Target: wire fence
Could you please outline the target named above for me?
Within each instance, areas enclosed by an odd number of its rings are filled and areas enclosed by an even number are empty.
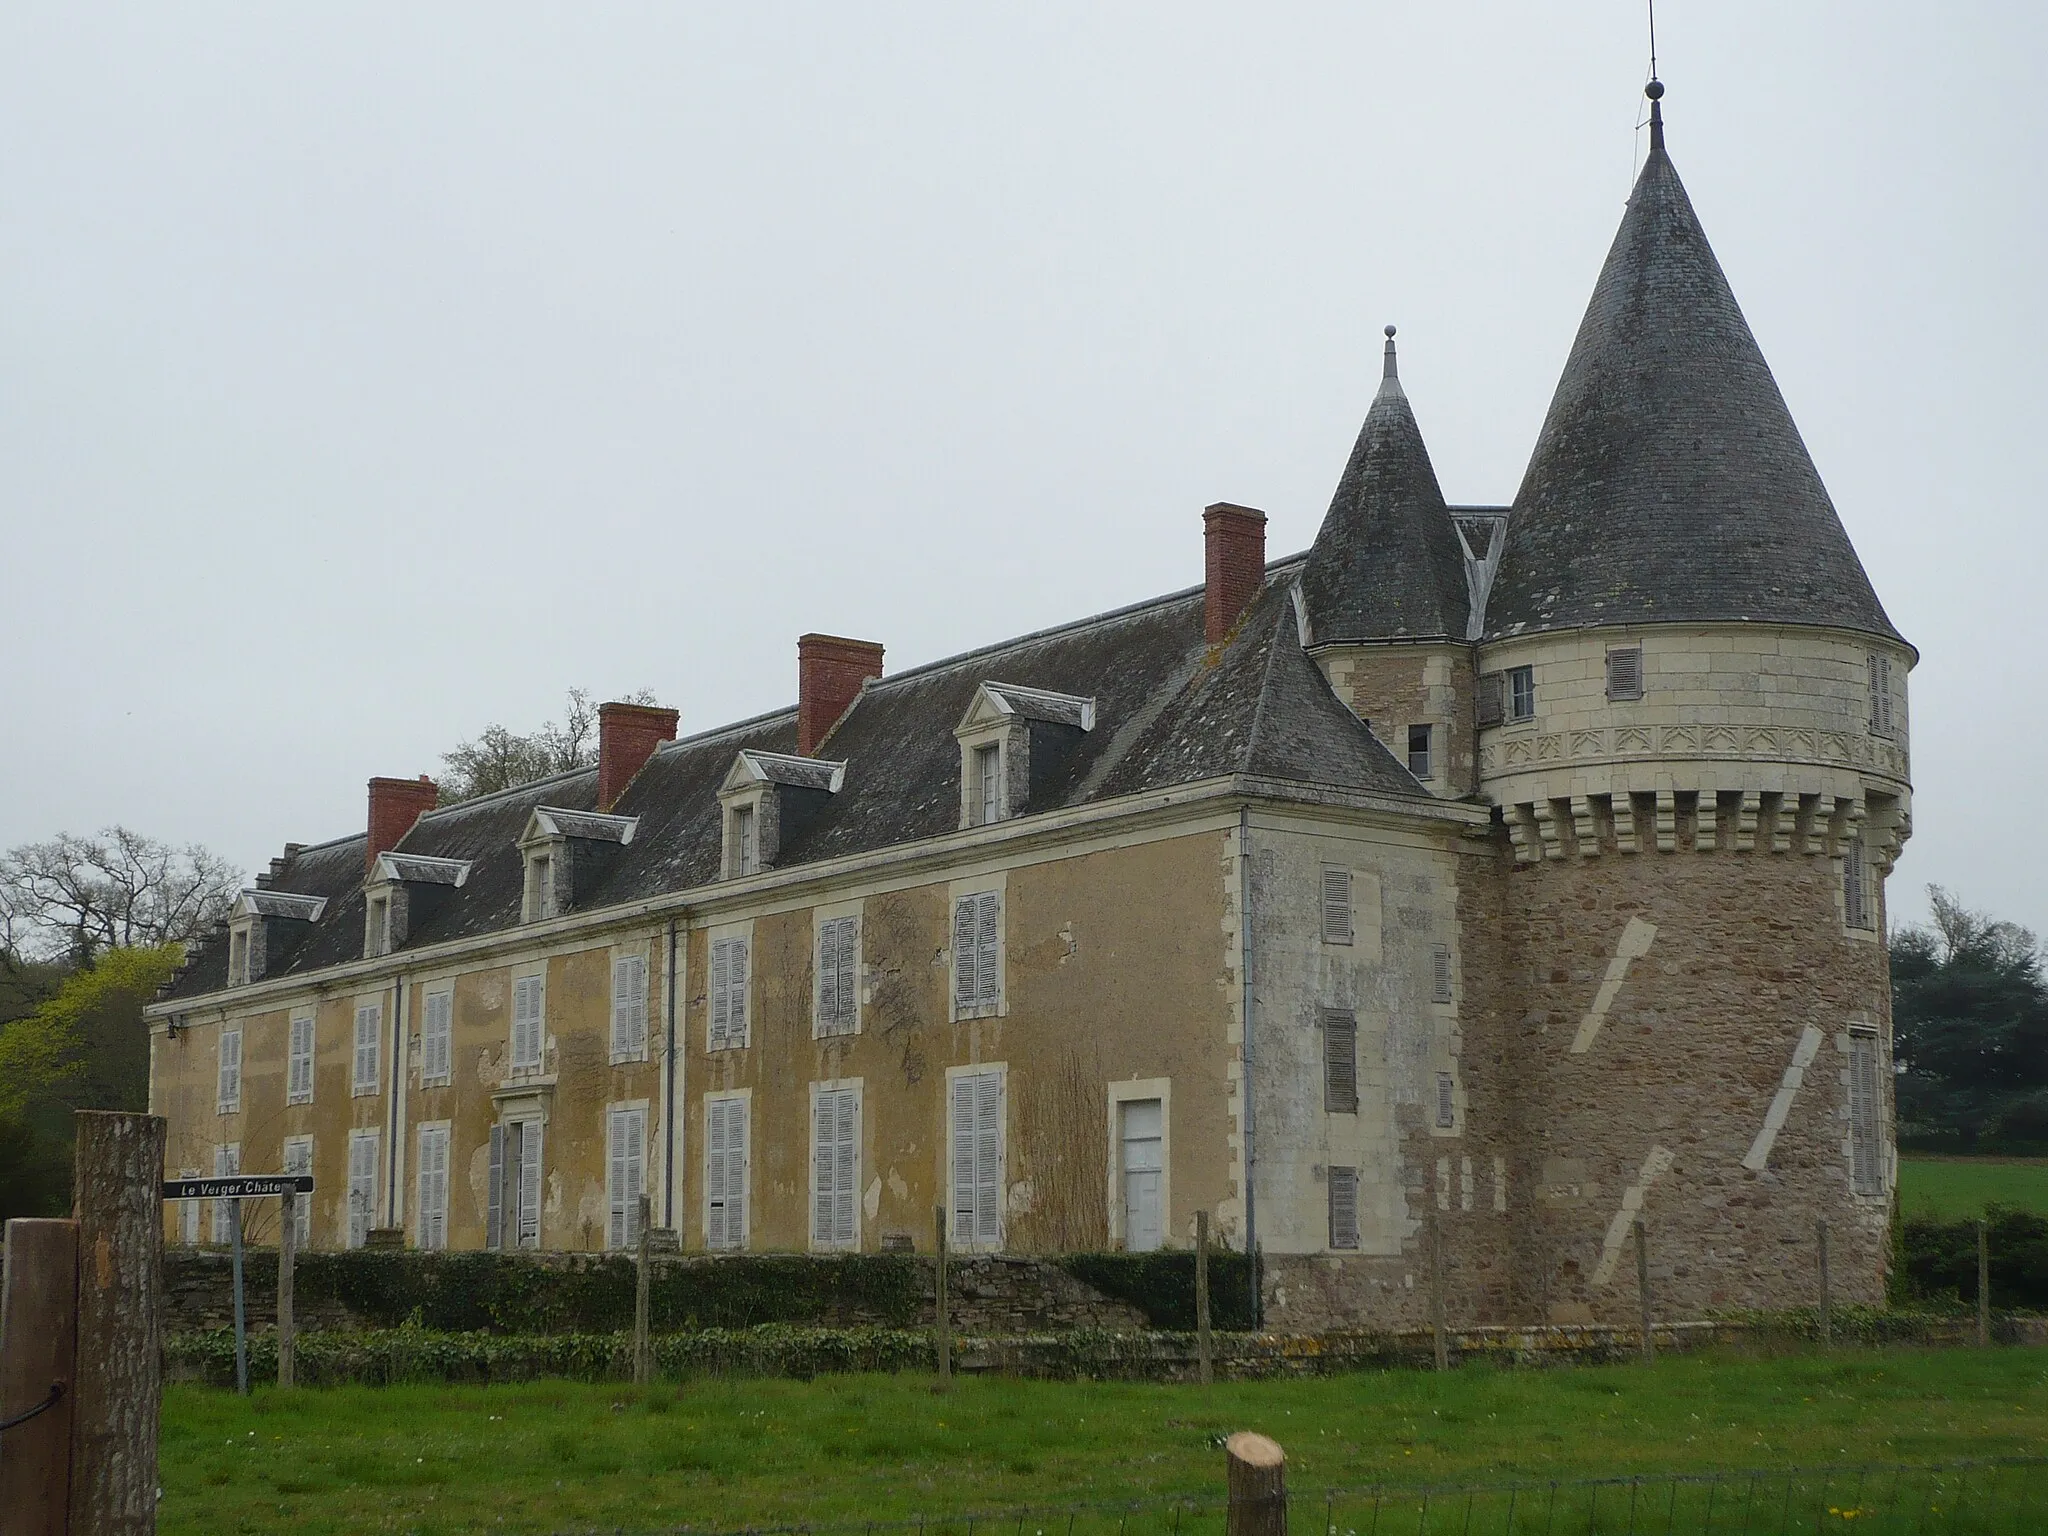
[[[1696,1536],[1790,1536],[1794,1533],[1850,1533],[1854,1536],[2019,1536],[2048,1528],[2048,1457],[2014,1457],[1917,1466],[1877,1465],[1427,1486],[1303,1489],[1290,1494],[1288,1513],[1291,1536]],[[1212,1496],[880,1520],[753,1526],[681,1526],[663,1530],[710,1536],[1040,1536],[1225,1536],[1229,1515],[1221,1490]]]

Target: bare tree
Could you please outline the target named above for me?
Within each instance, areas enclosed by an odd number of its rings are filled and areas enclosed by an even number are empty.
[[[242,871],[197,844],[177,848],[116,825],[90,837],[63,832],[48,841],[24,844],[0,856],[0,937],[11,951],[51,954],[68,951],[74,959],[87,963],[102,950],[190,941],[224,917],[242,883]]]
[[[516,734],[501,724],[491,724],[473,740],[463,742],[442,757],[441,802],[449,803],[495,792],[555,774],[590,766],[596,759],[599,703],[587,689],[571,688],[562,720],[547,722],[530,734]],[[643,690],[624,696],[623,702],[654,704],[653,693]]]

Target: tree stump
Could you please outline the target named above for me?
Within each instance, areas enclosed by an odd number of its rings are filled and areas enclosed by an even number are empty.
[[[1284,1452],[1276,1442],[1261,1434],[1245,1431],[1231,1435],[1225,1445],[1227,1461],[1227,1536],[1287,1536],[1287,1501],[1284,1483]]]

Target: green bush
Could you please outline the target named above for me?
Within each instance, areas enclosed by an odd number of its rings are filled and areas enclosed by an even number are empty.
[[[1948,1221],[1913,1218],[1902,1223],[1898,1290],[1908,1302],[1930,1304],[1975,1302],[1977,1291],[1977,1223],[1970,1219]],[[1986,1218],[1992,1304],[2002,1310],[2048,1311],[2048,1216],[1993,1205]]]
[[[1190,1332],[1197,1326],[1195,1302],[1195,1254],[1189,1249],[1163,1249],[1142,1253],[1118,1252],[1061,1256],[1051,1260],[1075,1278],[1106,1295],[1142,1309],[1154,1329]],[[1246,1254],[1213,1250],[1209,1257],[1209,1285],[1212,1328],[1242,1332],[1253,1328],[1250,1266]]]

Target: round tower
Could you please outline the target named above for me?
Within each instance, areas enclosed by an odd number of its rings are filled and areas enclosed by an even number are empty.
[[[1884,881],[1910,828],[1906,675],[1917,656],[1892,626],[1870,585],[1666,152],[1658,84],[1652,81],[1651,145],[1509,516],[1476,647],[1477,779],[1505,830],[1502,1061],[1517,1082],[1522,1156],[1516,1238],[1529,1307],[1559,1321],[1632,1319],[1638,1306],[1635,1230],[1642,1223],[1655,1306],[1667,1316],[1699,1316],[1706,1308],[1809,1305],[1817,1294],[1819,1228],[1826,1223],[1838,1300],[1882,1299],[1894,1168]]]

